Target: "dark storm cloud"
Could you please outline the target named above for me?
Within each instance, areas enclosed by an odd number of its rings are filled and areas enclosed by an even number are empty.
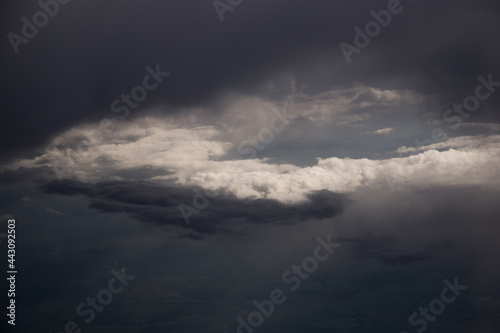
[[[339,238],[337,241],[344,244],[352,244],[355,255],[355,258],[362,260],[378,260],[388,265],[404,265],[411,264],[418,261],[428,260],[437,253],[447,247],[452,245],[448,242],[442,242],[425,245],[421,247],[412,248],[411,246],[398,244],[397,239],[386,238],[382,237],[365,236],[357,239],[353,238]]]
[[[371,18],[369,11],[387,8],[387,1],[245,1],[232,12],[226,12],[224,22],[220,22],[211,1],[115,1],[73,1],[61,7],[58,14],[15,54],[7,38],[3,40],[1,89],[4,97],[1,102],[2,112],[1,149],[11,153],[21,148],[31,148],[44,143],[53,135],[78,122],[114,116],[109,107],[113,100],[142,82],[146,67],[158,64],[171,75],[133,111],[138,113],[141,108],[158,104],[167,104],[173,107],[187,105],[213,105],[220,93],[232,91],[248,94],[261,94],[260,87],[269,80],[279,78],[281,73],[296,73],[298,86],[304,82],[312,92],[323,91],[333,85],[349,85],[355,81],[385,88],[411,88],[441,95],[444,104],[462,101],[474,87],[476,76],[498,73],[500,8],[497,1],[402,1],[405,11],[393,17],[391,22],[348,66],[339,47],[340,42],[353,43],[354,26],[363,27]],[[35,1],[2,5],[1,26],[5,35],[9,32],[20,33],[23,16],[30,18],[40,8]],[[495,121],[492,104],[483,111],[483,118]]]
[[[253,200],[240,200],[230,195],[220,195],[211,201],[209,205],[197,215],[190,216],[190,225],[186,224],[178,208],[180,203],[192,201],[194,194],[191,188],[186,188],[167,186],[146,182],[119,181],[103,182],[92,184],[71,180],[45,182],[41,187],[45,192],[69,195],[82,195],[88,198],[90,207],[94,208],[102,212],[124,212],[141,221],[175,225],[192,229],[200,233],[207,234],[222,232],[232,233],[231,228],[231,223],[254,223],[263,224],[270,223],[285,224],[312,219],[322,219],[334,217],[343,211],[350,202],[345,196],[324,190],[313,193],[309,196],[310,202],[292,205],[286,205],[274,200],[261,199]],[[197,236],[185,234],[181,237],[197,238]]]

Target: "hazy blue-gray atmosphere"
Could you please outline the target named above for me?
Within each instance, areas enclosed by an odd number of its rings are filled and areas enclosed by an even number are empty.
[[[5,37],[1,49],[0,196],[3,332],[204,332],[209,333],[438,332],[500,333],[500,267],[498,263],[500,226],[500,2],[492,0],[466,1],[395,0],[367,1],[244,0],[100,1],[44,0],[0,3],[0,27]]]

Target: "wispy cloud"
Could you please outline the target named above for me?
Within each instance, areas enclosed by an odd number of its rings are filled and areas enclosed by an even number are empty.
[[[392,128],[388,127],[390,128],[385,128],[377,130],[372,133],[376,134],[385,135],[391,133],[393,130],[393,128]]]
[[[49,208],[46,208],[46,211],[51,214],[62,216],[66,215],[65,214],[57,210]]]

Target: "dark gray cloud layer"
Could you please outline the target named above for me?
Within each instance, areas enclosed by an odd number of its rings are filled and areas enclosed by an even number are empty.
[[[310,201],[302,204],[286,205],[274,200],[261,199],[253,200],[240,200],[233,196],[222,194],[210,201],[206,208],[190,216],[189,224],[184,220],[178,207],[182,203],[192,206],[192,202],[195,195],[191,188],[169,187],[148,182],[121,181],[103,182],[92,184],[69,180],[45,182],[41,187],[45,192],[67,195],[82,195],[88,198],[90,207],[94,208],[102,212],[123,212],[143,222],[154,222],[160,224],[169,224],[189,228],[204,234],[211,234],[223,231],[231,233],[231,224],[251,223],[255,224],[278,223],[290,223],[312,219],[322,219],[334,217],[343,211],[350,201],[346,196],[324,190],[313,193],[309,196]]]
[[[402,1],[403,11],[392,18],[391,22],[348,66],[339,47],[340,42],[353,43],[354,26],[363,27],[371,18],[370,11],[387,8],[387,1],[247,1],[225,14],[224,23],[220,21],[210,1],[178,1],[137,1],[73,1],[61,7],[58,14],[15,54],[7,38],[3,42],[0,87],[2,94],[2,113],[1,150],[13,153],[18,149],[36,147],[55,134],[78,122],[112,116],[109,103],[141,82],[146,66],[158,64],[171,74],[134,112],[144,107],[165,103],[173,107],[191,105],[210,105],[217,111],[217,97],[229,91],[247,94],[262,94],[262,85],[284,73],[296,73],[298,85],[306,84],[310,92],[323,91],[333,85],[349,85],[354,81],[385,88],[409,88],[440,95],[444,108],[450,103],[462,101],[475,86],[475,77],[499,72],[497,59],[500,50],[499,3],[493,0],[469,1]],[[1,31],[20,33],[23,15],[29,18],[40,9],[35,1],[19,3],[4,3],[1,8]],[[493,109],[497,96],[477,120],[498,121]]]

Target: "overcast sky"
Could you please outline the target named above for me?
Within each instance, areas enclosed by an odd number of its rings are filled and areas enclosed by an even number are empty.
[[[332,1],[272,0],[70,1],[66,4],[44,1],[4,1],[0,6],[0,27],[5,36],[1,50],[0,195],[0,216],[26,222],[33,231],[39,218],[48,230],[59,230],[61,222],[68,226],[61,239],[30,234],[30,242],[46,246],[64,243],[72,253],[110,259],[133,242],[158,254],[172,252],[192,259],[192,268],[183,261],[176,263],[192,274],[208,259],[195,255],[209,250],[212,261],[220,260],[216,274],[242,276],[245,270],[230,273],[232,265],[252,262],[261,275],[278,276],[286,260],[301,260],[317,236],[330,232],[346,249],[340,260],[347,277],[360,262],[375,260],[380,267],[412,268],[426,276],[427,270],[443,267],[443,276],[462,274],[482,289],[471,296],[471,305],[487,296],[497,314],[500,294],[492,282],[500,276],[496,258],[499,211],[497,202],[500,188],[500,3],[495,0],[375,0]],[[148,272],[138,255],[129,257],[131,267]],[[224,300],[230,305],[246,306],[238,293]],[[101,228],[106,228],[108,237],[110,252],[95,244],[105,241]],[[259,266],[260,254],[280,250]],[[60,240],[77,233],[74,248]],[[291,237],[281,247],[276,237]],[[57,331],[57,325],[47,320],[46,327]],[[261,286],[243,287],[250,294]],[[493,326],[499,319],[482,319]],[[94,232],[98,238],[84,245]],[[45,300],[41,294],[31,304]],[[68,264],[69,257],[56,262]],[[408,305],[420,300],[408,298]]]

